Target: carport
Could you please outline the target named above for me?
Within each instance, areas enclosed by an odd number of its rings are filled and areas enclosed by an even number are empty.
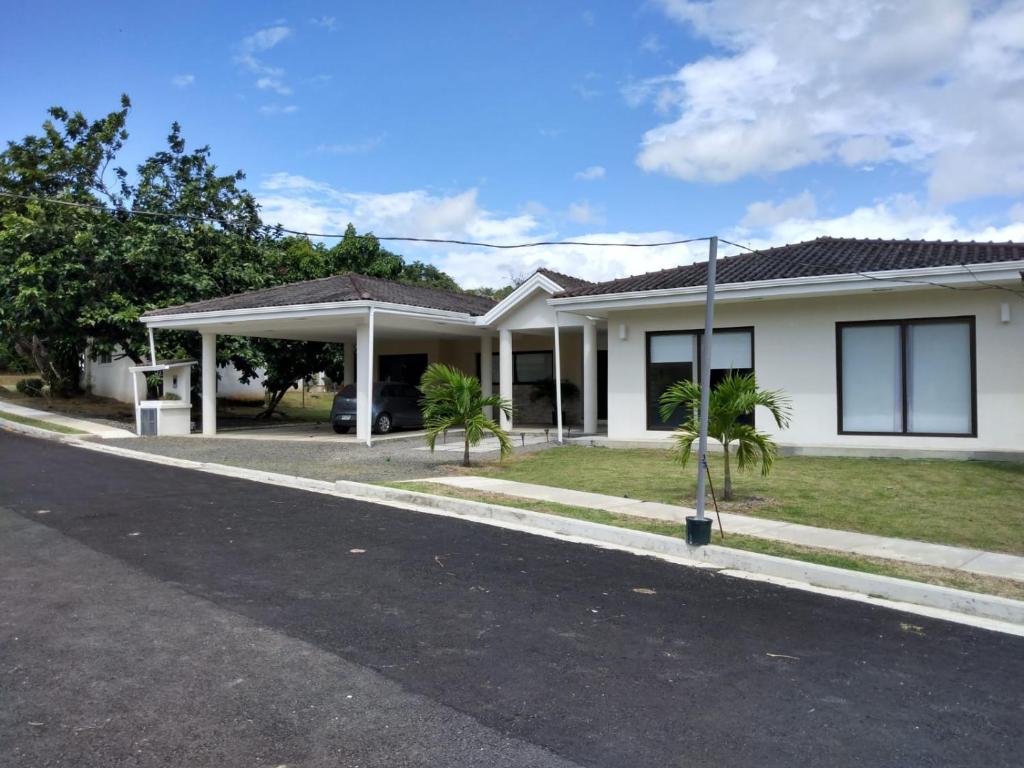
[[[344,383],[357,385],[356,437],[371,445],[372,385],[383,365],[412,353],[480,375],[484,395],[492,393],[496,382],[502,396],[512,401],[517,380],[512,334],[519,335],[524,345],[552,346],[552,375],[561,380],[564,351],[559,339],[567,334],[579,339],[580,360],[570,360],[579,371],[583,396],[583,432],[597,432],[597,385],[598,329],[595,321],[582,316],[554,312],[545,301],[550,295],[580,281],[541,269],[501,302],[475,295],[411,285],[355,274],[345,274],[151,311],[140,318],[152,332],[162,329],[191,330],[202,334],[202,431],[204,436],[216,435],[217,337],[223,335],[337,343],[344,346]],[[487,361],[493,360],[498,376],[487,375]],[[371,365],[350,364],[362,359],[373,361]],[[499,354],[494,355],[494,336],[498,337]],[[511,421],[503,418],[504,426],[511,429]],[[562,409],[557,407],[560,423]]]

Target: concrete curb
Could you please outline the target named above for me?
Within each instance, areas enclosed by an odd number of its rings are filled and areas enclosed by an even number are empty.
[[[650,556],[693,567],[713,568],[726,575],[777,584],[1024,637],[1024,602],[988,595],[715,546],[691,547],[680,539],[510,507],[350,481],[327,482],[281,474],[168,457],[77,439],[61,439],[61,435],[30,428],[34,436],[56,439],[81,448],[129,458],[335,496],[385,504],[399,508],[462,519],[575,542],[626,551],[643,556]]]
[[[395,502],[442,509],[460,516],[487,521],[499,521],[551,532],[559,535],[654,555],[667,556],[680,561],[731,571],[742,571],[833,590],[849,591],[893,601],[1015,624],[1024,629],[1024,602],[944,587],[717,546],[691,547],[681,539],[505,506],[346,481],[337,481],[336,487],[347,495],[385,502]]]
[[[34,437],[56,440],[60,442],[75,442],[86,435],[69,434],[57,432],[13,421],[0,417],[0,429],[14,432]]]

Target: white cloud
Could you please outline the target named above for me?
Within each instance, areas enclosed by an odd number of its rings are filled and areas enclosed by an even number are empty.
[[[587,201],[573,202],[567,210],[567,215],[570,220],[579,224],[594,224],[603,222],[603,214],[600,209],[594,206]]]
[[[263,115],[270,116],[282,114],[291,114],[298,111],[298,106],[293,104],[282,105],[274,103],[261,106],[258,109],[259,113]]]
[[[799,195],[774,203],[768,201],[756,202],[748,205],[745,216],[740,224],[744,227],[754,229],[764,228],[791,219],[804,219],[812,217],[816,214],[816,201],[810,192],[806,190]]]
[[[586,168],[578,172],[574,175],[574,179],[588,181],[601,179],[605,177],[606,173],[606,169],[602,166],[598,165],[594,165]]]
[[[239,45],[236,61],[246,69],[257,76],[255,86],[262,90],[268,90],[281,95],[290,95],[293,91],[284,81],[285,72],[283,68],[268,65],[256,54],[261,54],[275,47],[294,33],[290,27],[280,24],[262,29],[243,39]]]
[[[264,76],[257,79],[255,84],[258,89],[265,90],[269,90],[281,95],[290,95],[292,91],[279,77],[271,76]]]
[[[649,34],[641,40],[640,49],[643,51],[654,54],[659,53],[664,48],[657,34]]]
[[[340,234],[351,221],[361,232],[372,231],[379,235],[419,236],[510,244],[543,240],[566,239],[608,244],[597,247],[577,246],[538,247],[510,250],[497,250],[438,244],[393,243],[388,246],[409,257],[429,261],[450,274],[464,287],[506,285],[510,274],[519,275],[544,266],[593,280],[606,279],[687,263],[703,257],[707,248],[700,243],[647,249],[624,247],[623,243],[656,242],[683,239],[678,233],[666,231],[589,233],[563,238],[542,219],[549,211],[535,203],[526,204],[518,213],[504,214],[491,211],[480,205],[476,188],[450,194],[438,194],[422,190],[382,193],[342,191],[327,183],[294,174],[276,173],[264,179],[257,191],[264,221],[301,231]]]
[[[369,153],[380,145],[384,139],[384,135],[376,135],[354,142],[325,143],[317,145],[312,152],[318,154],[343,155],[356,155]]]
[[[193,85],[196,79],[193,74],[180,74],[173,77],[171,80],[172,85],[179,88],[186,88]]]
[[[1014,219],[1012,212],[1006,223],[1001,225],[986,224],[975,226],[961,222],[956,216],[923,205],[912,196],[898,195],[831,217],[816,217],[805,212],[791,217],[744,222],[725,237],[756,248],[799,242],[822,236],[900,239],[1001,241],[1024,241],[1024,217]],[[782,202],[774,210],[785,208],[787,200]],[[767,202],[754,205],[771,206]]]
[[[838,161],[855,167],[887,162],[904,163],[927,174],[930,199],[939,203],[1024,191],[1024,146],[1018,136],[1024,120],[1024,0],[994,3],[965,0],[904,0],[900,2],[849,3],[844,0],[762,2],[758,0],[658,0],[665,13],[713,43],[721,53],[690,63],[672,74],[628,84],[623,93],[631,104],[648,103],[673,117],[645,133],[637,160],[641,168],[695,181],[727,182],[751,174],[782,171],[813,163]]]
[[[333,16],[325,16],[327,15],[316,18],[309,19],[311,23],[332,33],[336,28],[337,19]]]

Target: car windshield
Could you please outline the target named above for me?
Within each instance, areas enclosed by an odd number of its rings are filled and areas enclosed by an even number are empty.
[[[357,393],[356,385],[352,384],[345,385],[340,391],[338,395],[344,398],[355,398]]]

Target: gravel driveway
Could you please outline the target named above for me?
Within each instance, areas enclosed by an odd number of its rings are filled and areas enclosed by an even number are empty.
[[[425,449],[421,438],[382,441],[370,448],[359,444],[316,441],[303,442],[272,440],[225,438],[165,437],[104,440],[106,444],[177,458],[216,463],[293,475],[326,481],[347,480],[375,483],[423,478],[456,473],[460,469],[461,451],[438,451],[433,454]],[[473,464],[489,462],[498,459],[497,451],[473,454]],[[516,447],[516,453],[546,449],[555,443],[542,443]],[[459,442],[458,436],[451,436],[448,445]]]

